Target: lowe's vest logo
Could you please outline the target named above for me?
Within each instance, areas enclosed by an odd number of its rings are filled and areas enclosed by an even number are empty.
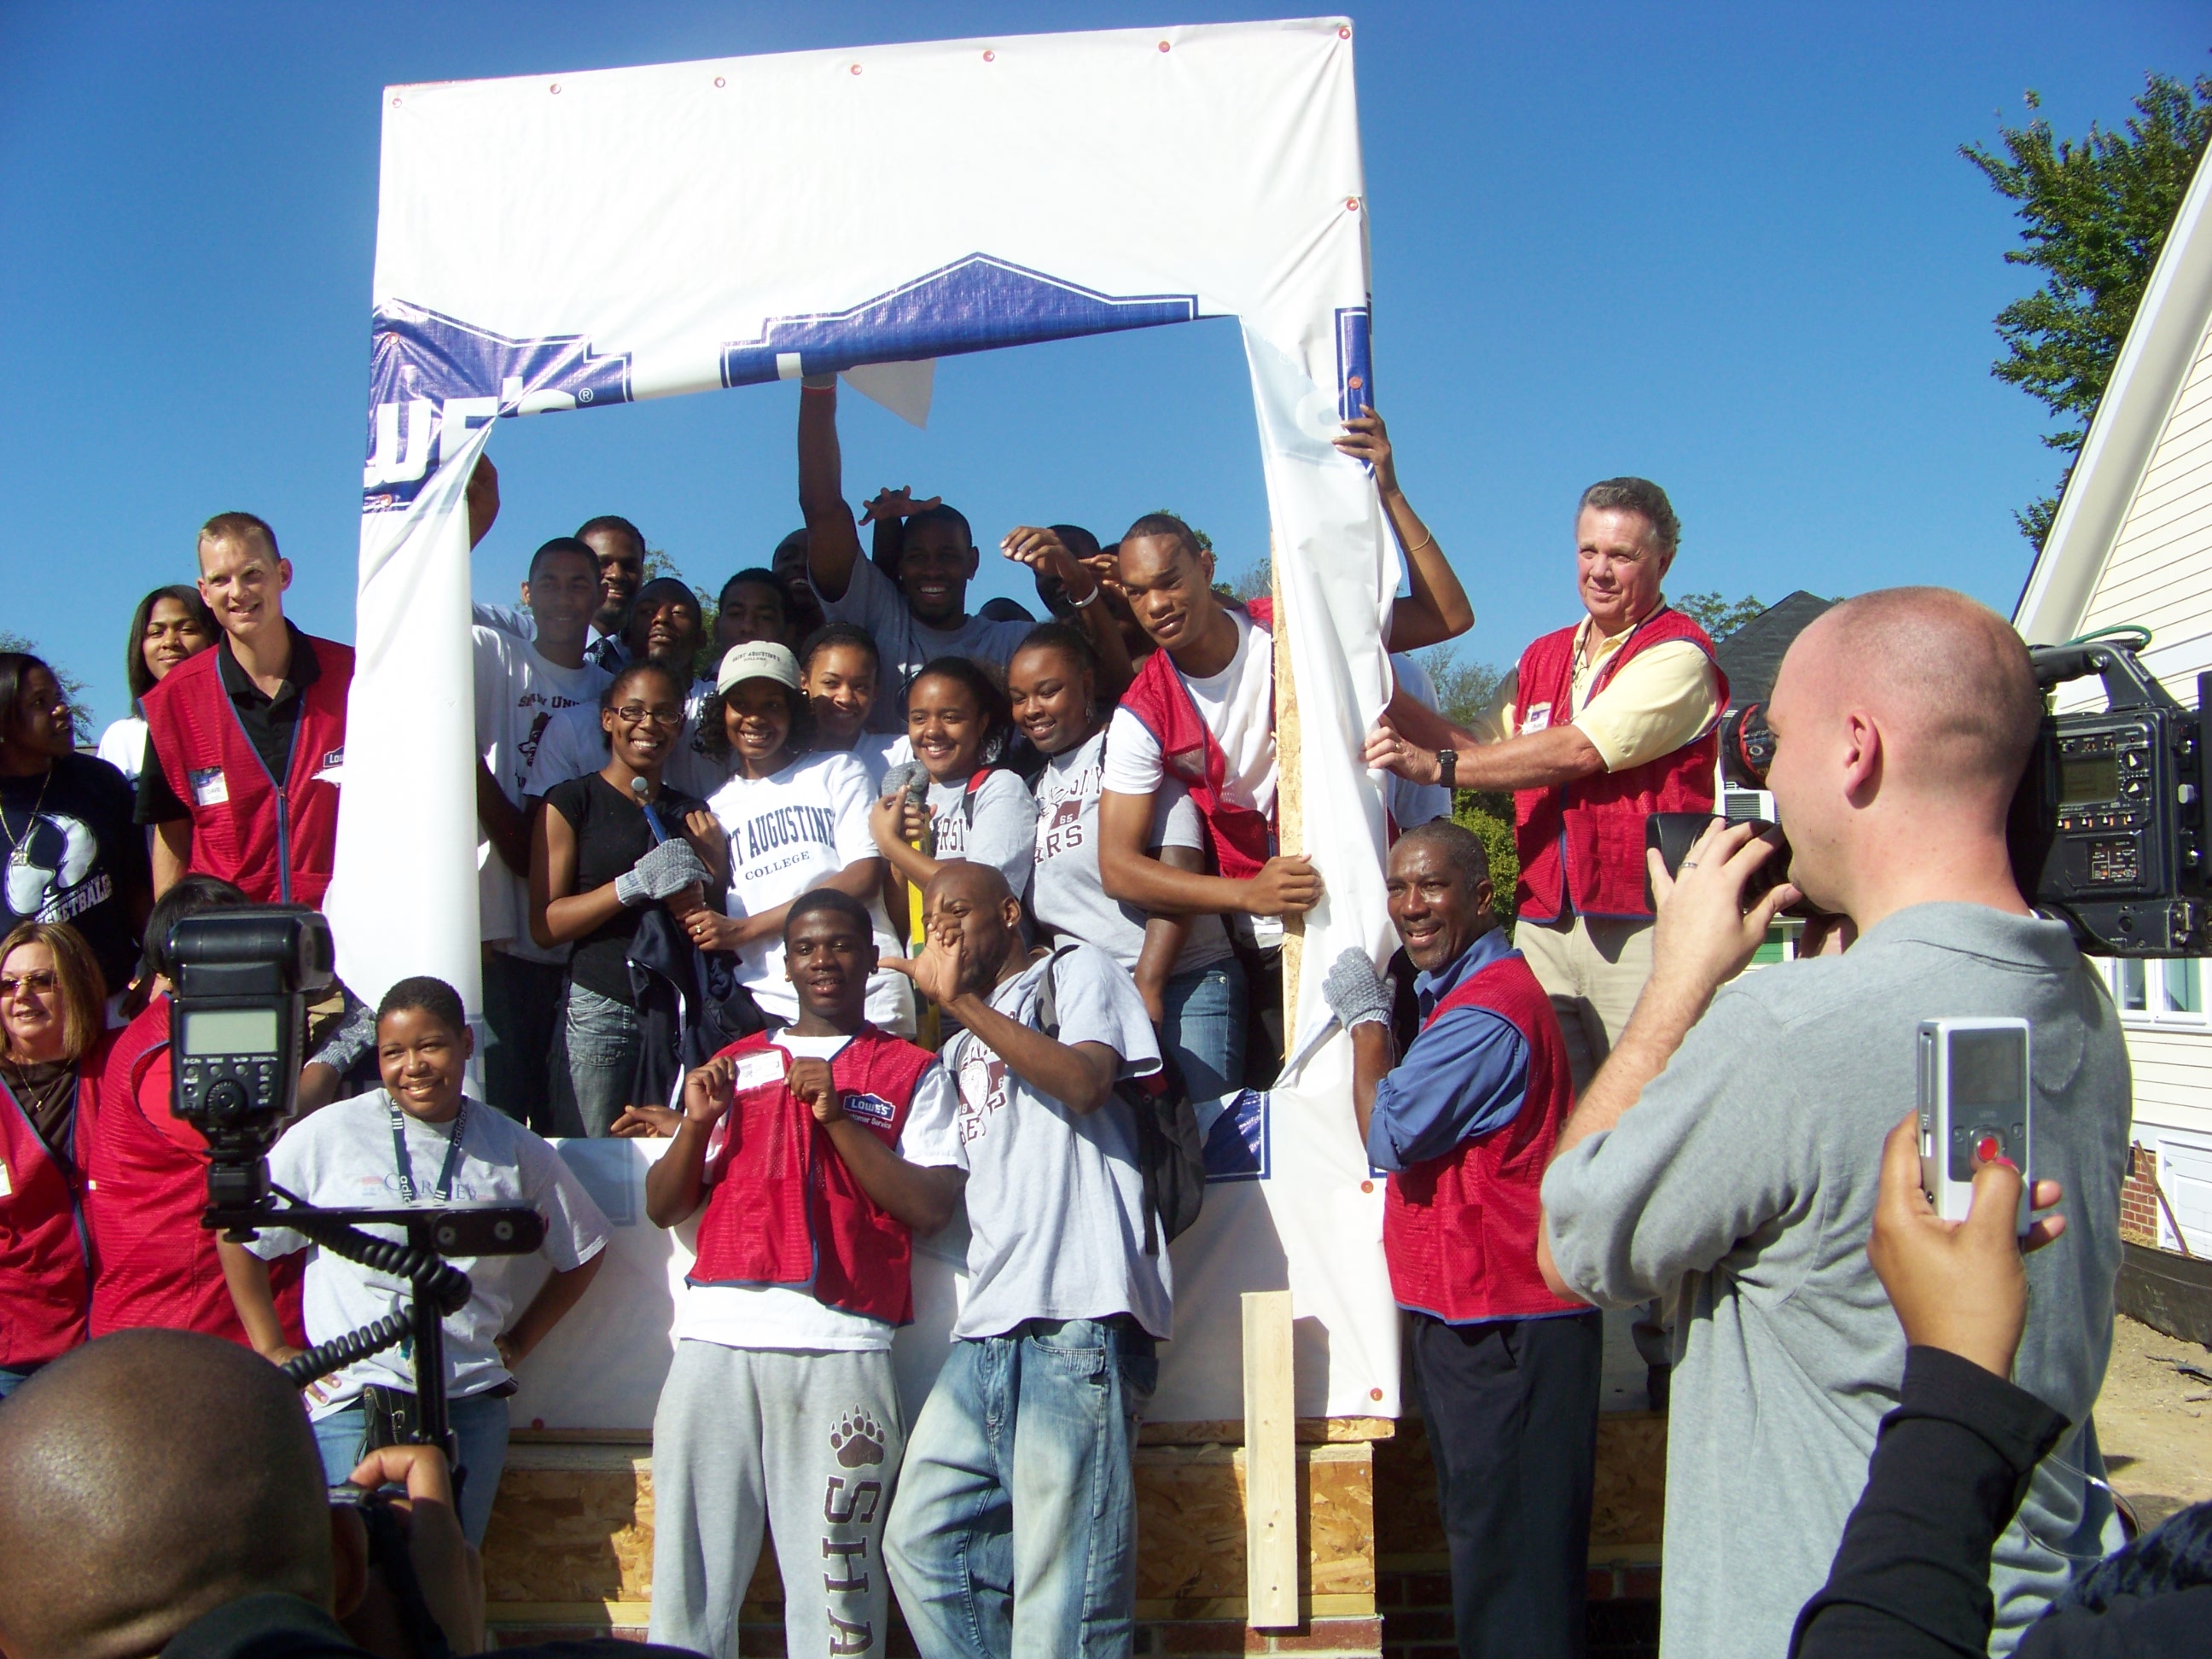
[[[882,1124],[890,1124],[896,1117],[896,1109],[890,1103],[872,1092],[844,1095],[842,1101],[843,1108],[848,1114]]]
[[[597,355],[581,334],[520,341],[401,301],[379,307],[373,316],[372,389],[363,487],[365,512],[405,507],[434,470],[442,453],[459,449],[471,429],[495,418],[632,400],[629,355]]]

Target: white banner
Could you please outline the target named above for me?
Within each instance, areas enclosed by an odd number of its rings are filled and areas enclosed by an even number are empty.
[[[1381,795],[1358,760],[1362,733],[1388,697],[1381,628],[1398,580],[1370,477],[1328,444],[1342,417],[1371,399],[1365,215],[1348,21],[1327,19],[944,42],[386,89],[357,647],[331,914],[343,975],[367,1000],[405,973],[439,973],[475,1001],[477,972],[464,478],[496,419],[850,369],[860,389],[919,420],[934,356],[1220,315],[1241,319],[1251,375],[1304,744],[1297,773],[1305,836],[1329,893],[1308,920],[1294,1065],[1271,1098],[1247,1101],[1219,1133],[1271,1149],[1265,1171],[1212,1190],[1200,1225],[1177,1247],[1177,1326],[1156,1415],[1241,1417],[1236,1293],[1290,1283],[1301,1319],[1300,1411],[1395,1414],[1395,1322],[1379,1250],[1381,1198],[1352,1127],[1347,1049],[1318,994],[1325,966],[1346,947],[1385,954]]]

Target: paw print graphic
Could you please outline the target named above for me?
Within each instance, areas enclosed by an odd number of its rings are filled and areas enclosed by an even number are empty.
[[[866,1412],[848,1413],[841,1423],[830,1431],[830,1444],[840,1464],[848,1468],[882,1463],[884,1457],[884,1431]]]

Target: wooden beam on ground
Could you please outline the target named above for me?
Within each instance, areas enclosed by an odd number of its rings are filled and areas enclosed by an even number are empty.
[[[1246,1292],[1243,1297],[1245,1497],[1247,1540],[1247,1625],[1255,1629],[1290,1627],[1298,1624],[1298,1504],[1291,1293],[1287,1291]]]

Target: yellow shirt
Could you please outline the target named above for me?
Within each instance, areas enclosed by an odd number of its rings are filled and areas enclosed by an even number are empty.
[[[1650,647],[1621,668],[1594,697],[1589,690],[1607,662],[1633,637],[1634,629],[1600,643],[1585,663],[1581,650],[1592,623],[1587,617],[1577,630],[1571,691],[1574,725],[1597,750],[1609,773],[1629,769],[1670,753],[1698,738],[1721,712],[1716,669],[1708,655],[1690,640],[1672,640]],[[1513,708],[1518,694],[1517,669],[1507,672],[1473,731],[1479,742],[1499,741],[1514,735]]]

